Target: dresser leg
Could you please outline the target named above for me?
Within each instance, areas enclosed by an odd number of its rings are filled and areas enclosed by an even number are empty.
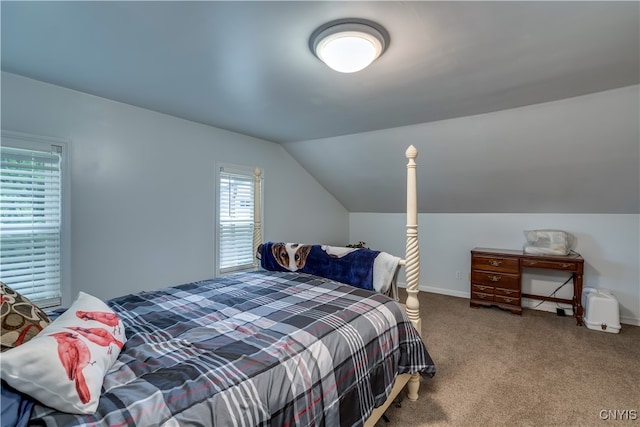
[[[578,327],[583,325],[583,315],[582,296],[583,280],[582,271],[580,271],[574,275],[574,310]]]

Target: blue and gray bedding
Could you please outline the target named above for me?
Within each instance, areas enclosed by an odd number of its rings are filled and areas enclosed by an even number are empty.
[[[28,396],[12,388],[2,380],[0,386],[0,424],[4,427],[27,427],[30,415],[35,402]]]
[[[70,415],[36,404],[32,413],[31,423],[54,426],[148,426],[152,425],[265,426],[361,426],[375,407],[385,402],[398,373],[418,373],[427,378],[435,373],[435,367],[419,335],[398,304],[386,296],[303,273],[254,271],[235,274],[216,279],[117,298],[107,302],[124,322],[128,340],[115,364],[106,376],[97,412],[93,415]]]

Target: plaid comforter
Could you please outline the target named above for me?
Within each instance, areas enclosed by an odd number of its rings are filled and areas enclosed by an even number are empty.
[[[216,279],[117,298],[107,302],[123,319],[128,340],[116,363],[106,376],[98,409],[93,416],[64,414],[37,404],[32,414],[32,423],[59,426],[306,426],[361,426],[374,408],[385,402],[397,374],[419,372],[425,376],[434,375],[435,367],[418,334],[398,304],[385,296],[301,273],[259,271],[240,273]]]

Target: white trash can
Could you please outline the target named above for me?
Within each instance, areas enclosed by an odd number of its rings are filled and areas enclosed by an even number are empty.
[[[617,299],[612,295],[611,290],[590,288],[583,288],[582,299],[582,303],[584,310],[583,322],[587,328],[594,330],[602,331],[612,333],[618,333],[621,327],[619,319],[619,305]]]

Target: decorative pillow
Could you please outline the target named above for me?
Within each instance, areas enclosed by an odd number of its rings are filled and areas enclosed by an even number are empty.
[[[3,352],[8,349],[16,347],[28,341],[34,337],[45,327],[51,323],[49,317],[39,308],[28,299],[1,282],[0,283],[0,297],[1,301],[0,312],[0,321],[1,325],[0,338],[0,347]]]
[[[90,295],[81,292],[69,308],[34,338],[22,345],[2,353],[0,357],[0,371],[2,379],[14,388],[38,400],[43,404],[64,412],[83,414],[93,414],[97,408],[104,377],[117,358],[126,340],[123,324],[116,314],[102,301]]]

